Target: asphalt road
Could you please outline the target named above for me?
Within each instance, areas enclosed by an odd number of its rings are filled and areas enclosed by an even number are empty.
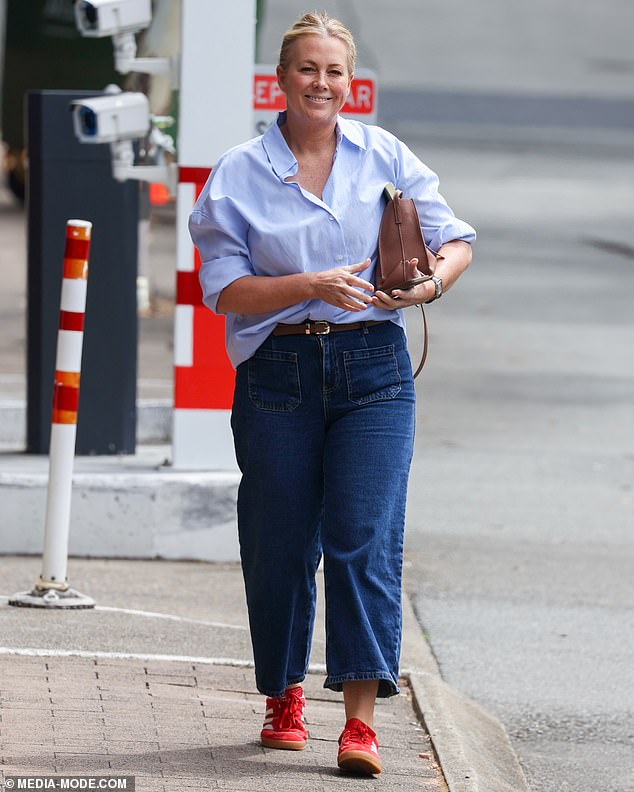
[[[441,173],[441,187],[453,206],[480,231],[472,267],[451,293],[427,312],[432,327],[430,359],[419,387],[417,443],[408,514],[408,545],[416,608],[446,680],[499,717],[507,729],[534,792],[624,792],[634,789],[632,750],[634,671],[633,594],[634,460],[634,169],[631,159],[607,158],[602,148],[573,149],[566,155],[559,146],[522,147],[509,140],[481,148],[446,147],[411,141],[418,154]]]

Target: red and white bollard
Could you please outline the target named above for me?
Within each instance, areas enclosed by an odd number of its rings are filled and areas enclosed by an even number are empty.
[[[82,608],[94,607],[94,600],[70,588],[67,581],[67,566],[73,467],[75,448],[85,308],[86,304],[88,265],[92,223],[84,220],[69,220],[67,224],[57,348],[49,461],[49,474],[46,510],[42,572],[32,591],[16,594],[8,600],[10,605],[37,607]]]

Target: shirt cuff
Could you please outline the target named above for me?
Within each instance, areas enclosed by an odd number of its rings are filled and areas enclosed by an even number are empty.
[[[248,259],[242,256],[231,256],[202,262],[199,278],[203,296],[203,303],[215,313],[219,313],[217,309],[217,302],[222,290],[235,280],[245,276],[254,275]]]
[[[476,237],[476,232],[471,226],[463,221],[456,220],[440,227],[436,229],[428,245],[432,250],[437,251],[444,244],[451,241],[458,240],[464,241],[470,243],[474,241]]]

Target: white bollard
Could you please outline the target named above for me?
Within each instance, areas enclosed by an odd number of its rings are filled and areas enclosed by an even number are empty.
[[[9,605],[34,607],[87,608],[94,607],[95,601],[70,588],[67,581],[67,566],[73,467],[76,436],[84,321],[87,288],[88,264],[92,223],[84,220],[69,220],[67,224],[57,349],[49,461],[49,470],[42,567],[42,572],[32,591],[15,594],[9,600]]]

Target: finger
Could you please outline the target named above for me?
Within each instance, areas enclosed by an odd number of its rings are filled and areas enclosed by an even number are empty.
[[[371,261],[368,257],[366,260],[347,266],[348,272],[357,272],[361,271],[365,269],[370,265]]]
[[[347,310],[358,312],[365,310],[367,306],[353,301],[348,302],[344,300],[341,304],[341,307]]]
[[[398,307],[413,305],[417,304],[418,300],[413,293],[413,290],[395,290],[392,296],[393,301],[397,302]]]
[[[371,300],[371,296],[367,294],[365,290],[361,290],[353,287],[345,288],[345,292],[348,296],[365,303],[369,303]]]
[[[356,289],[346,289],[344,293],[345,295],[345,299],[351,302],[356,302],[360,304],[365,308],[368,303],[372,302],[372,297],[364,292],[359,291]]]
[[[381,291],[377,291],[376,293],[375,291],[375,296],[379,296],[382,300],[390,302],[393,302],[394,300],[393,294],[388,294],[387,292]]]
[[[388,295],[384,292],[379,291],[371,298],[372,304],[376,307],[393,310],[398,307],[398,303],[394,300]]]
[[[349,284],[354,286],[364,291],[374,292],[374,285],[369,282],[355,276],[352,276],[349,281]]]
[[[373,303],[374,308],[389,311],[395,310],[396,306],[392,305],[389,305],[385,302],[376,299]]]

